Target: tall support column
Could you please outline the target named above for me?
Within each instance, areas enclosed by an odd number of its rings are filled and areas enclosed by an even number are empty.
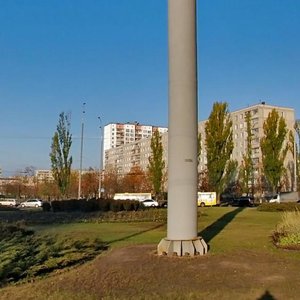
[[[168,220],[167,237],[162,240],[158,246],[158,254],[176,255],[180,256],[189,255],[203,254],[207,252],[207,246],[204,240],[197,236],[197,140],[198,128],[197,105],[197,62],[196,58],[197,54],[196,43],[196,0],[168,0],[168,20],[169,42],[169,121],[168,144]]]

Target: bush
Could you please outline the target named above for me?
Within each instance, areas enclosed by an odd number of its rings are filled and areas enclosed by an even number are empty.
[[[292,249],[299,249],[300,251],[300,210],[295,210],[297,211],[288,211],[284,212],[282,218],[281,222],[277,225],[276,229],[273,234],[273,240],[275,244],[279,247],[287,248]]]
[[[51,209],[51,204],[48,202],[44,202],[43,201],[42,206],[43,211],[50,211]]]
[[[57,236],[51,235],[44,236],[40,235],[36,235],[31,231],[17,225],[4,224],[0,221],[0,242],[1,246],[0,259],[0,288],[6,284],[12,282],[17,282],[24,279],[29,280],[34,277],[44,275],[65,267],[79,264],[93,258],[102,251],[107,249],[107,245],[98,239],[71,239],[67,237],[58,239]]]
[[[277,211],[281,212],[288,211],[293,211],[300,210],[300,205],[299,203],[291,202],[287,202],[285,203],[264,203],[258,206],[257,209],[260,211],[266,211],[273,212]]]
[[[60,200],[62,201],[55,200],[51,202],[51,205],[53,212],[67,212],[76,211],[87,212],[100,211],[105,212],[110,210],[114,212],[117,212],[125,210],[128,211],[136,211],[143,208],[143,204],[138,201],[130,200],[124,200],[102,199],[97,199],[93,198],[94,199],[81,199],[79,200],[75,199],[69,200]]]
[[[114,201],[110,199],[98,199],[98,204],[99,210],[105,212],[110,210],[110,205],[111,201]]]
[[[125,201],[117,200],[112,200],[110,204],[110,210],[114,212],[116,212],[123,211],[124,209],[123,202]]]
[[[19,210],[15,207],[14,207],[3,205],[0,204],[0,211],[14,211]]]

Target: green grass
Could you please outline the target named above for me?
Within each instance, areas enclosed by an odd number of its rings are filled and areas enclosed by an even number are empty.
[[[281,218],[281,213],[277,212],[263,212],[253,208],[211,207],[206,208],[199,208],[198,219],[198,232],[210,246],[210,254],[216,254],[245,249],[254,249],[257,251],[277,251],[271,241],[271,236]],[[98,222],[94,218],[91,223],[87,220],[83,223],[76,223],[52,225],[34,226],[30,227],[40,235],[54,235],[59,239],[62,237],[67,237],[71,239],[83,239],[88,235],[92,239],[98,238],[111,247],[117,247],[135,244],[158,244],[161,239],[167,236],[167,227],[166,222],[146,222],[148,221],[138,222],[135,218],[133,222],[114,222],[116,218],[111,222]],[[147,211],[147,221],[151,212]],[[125,219],[123,212],[121,220]],[[154,209],[153,214],[158,214]]]
[[[61,224],[54,226],[36,226],[30,227],[40,235],[55,235],[59,239],[66,237],[76,240],[85,238],[87,235],[91,238],[100,238],[103,242],[111,247],[117,247],[115,246],[143,243],[154,243],[163,237],[165,233],[166,227],[162,224],[154,222],[143,222],[123,223],[119,222],[105,223],[97,223],[93,222],[91,223],[81,223]]]
[[[274,247],[271,241],[272,232],[280,218],[281,214],[277,212],[262,212],[258,211],[254,208],[234,208],[220,207],[218,208],[205,208],[200,210],[199,222],[199,230],[205,241],[209,243],[210,247],[210,253],[215,254],[222,253],[234,250],[238,251],[245,249],[254,249],[258,251],[273,251]]]
[[[30,222],[31,226],[25,228],[34,231],[33,235],[21,237],[15,237],[1,242],[0,260],[2,264],[9,265],[11,256],[18,257],[18,248],[25,247],[28,255],[29,251],[40,249],[34,254],[35,259],[39,258],[44,263],[28,268],[33,276],[45,266],[53,270],[57,268],[69,268],[68,261],[79,263],[85,262],[103,252],[95,250],[95,244],[100,243],[110,248],[123,247],[138,244],[158,244],[161,239],[167,236],[166,210],[149,210],[144,213],[133,214],[129,212],[103,218],[88,214],[83,218],[64,224],[59,224],[43,222],[42,225],[35,222]],[[234,258],[234,253],[248,252],[270,254],[280,258],[291,260],[300,261],[300,252],[285,252],[275,247],[272,241],[271,237],[277,225],[281,219],[282,213],[259,211],[255,208],[211,207],[198,209],[198,232],[209,245],[209,256],[216,256],[228,255]],[[85,295],[85,299],[93,299],[93,295]],[[26,247],[21,242],[26,241]],[[26,287],[30,290],[30,284]],[[69,299],[75,299],[74,295]]]

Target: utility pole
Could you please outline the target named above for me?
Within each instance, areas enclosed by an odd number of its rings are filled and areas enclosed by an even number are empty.
[[[86,103],[84,102],[82,106],[82,110],[81,127],[81,138],[80,155],[80,163],[79,174],[78,191],[78,199],[82,198],[81,197],[81,189],[82,165],[83,147],[83,143],[84,125],[84,121],[85,107]]]
[[[98,119],[100,123],[99,130],[100,128],[100,147],[99,152],[100,156],[99,167],[99,176],[98,180],[99,180],[98,192],[98,196],[99,200],[101,197],[101,193],[102,185],[101,187],[102,177],[102,146],[103,142],[102,125],[102,120],[100,116],[98,116]]]

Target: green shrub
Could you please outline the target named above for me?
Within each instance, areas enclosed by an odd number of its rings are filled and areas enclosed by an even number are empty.
[[[105,212],[110,210],[110,202],[114,200],[108,199],[98,199],[99,210]]]
[[[43,201],[42,206],[43,211],[50,211],[51,209],[51,204],[48,202],[44,202]]]
[[[0,204],[0,211],[14,211],[19,210],[15,207],[3,205]]]
[[[82,239],[58,238],[54,235],[46,236],[35,235],[34,232],[25,229],[15,225],[0,223],[0,287],[10,282],[16,282],[25,279],[30,279],[35,276],[43,275],[64,267],[78,264],[94,257],[108,247],[98,239],[93,240],[88,238]]]
[[[52,202],[51,200],[51,205],[53,213],[54,212],[58,212],[62,211],[62,205],[59,203],[62,201],[54,200]]]
[[[112,200],[110,204],[110,210],[114,212],[116,212],[123,211],[124,209],[123,202],[125,201],[117,200]]]

